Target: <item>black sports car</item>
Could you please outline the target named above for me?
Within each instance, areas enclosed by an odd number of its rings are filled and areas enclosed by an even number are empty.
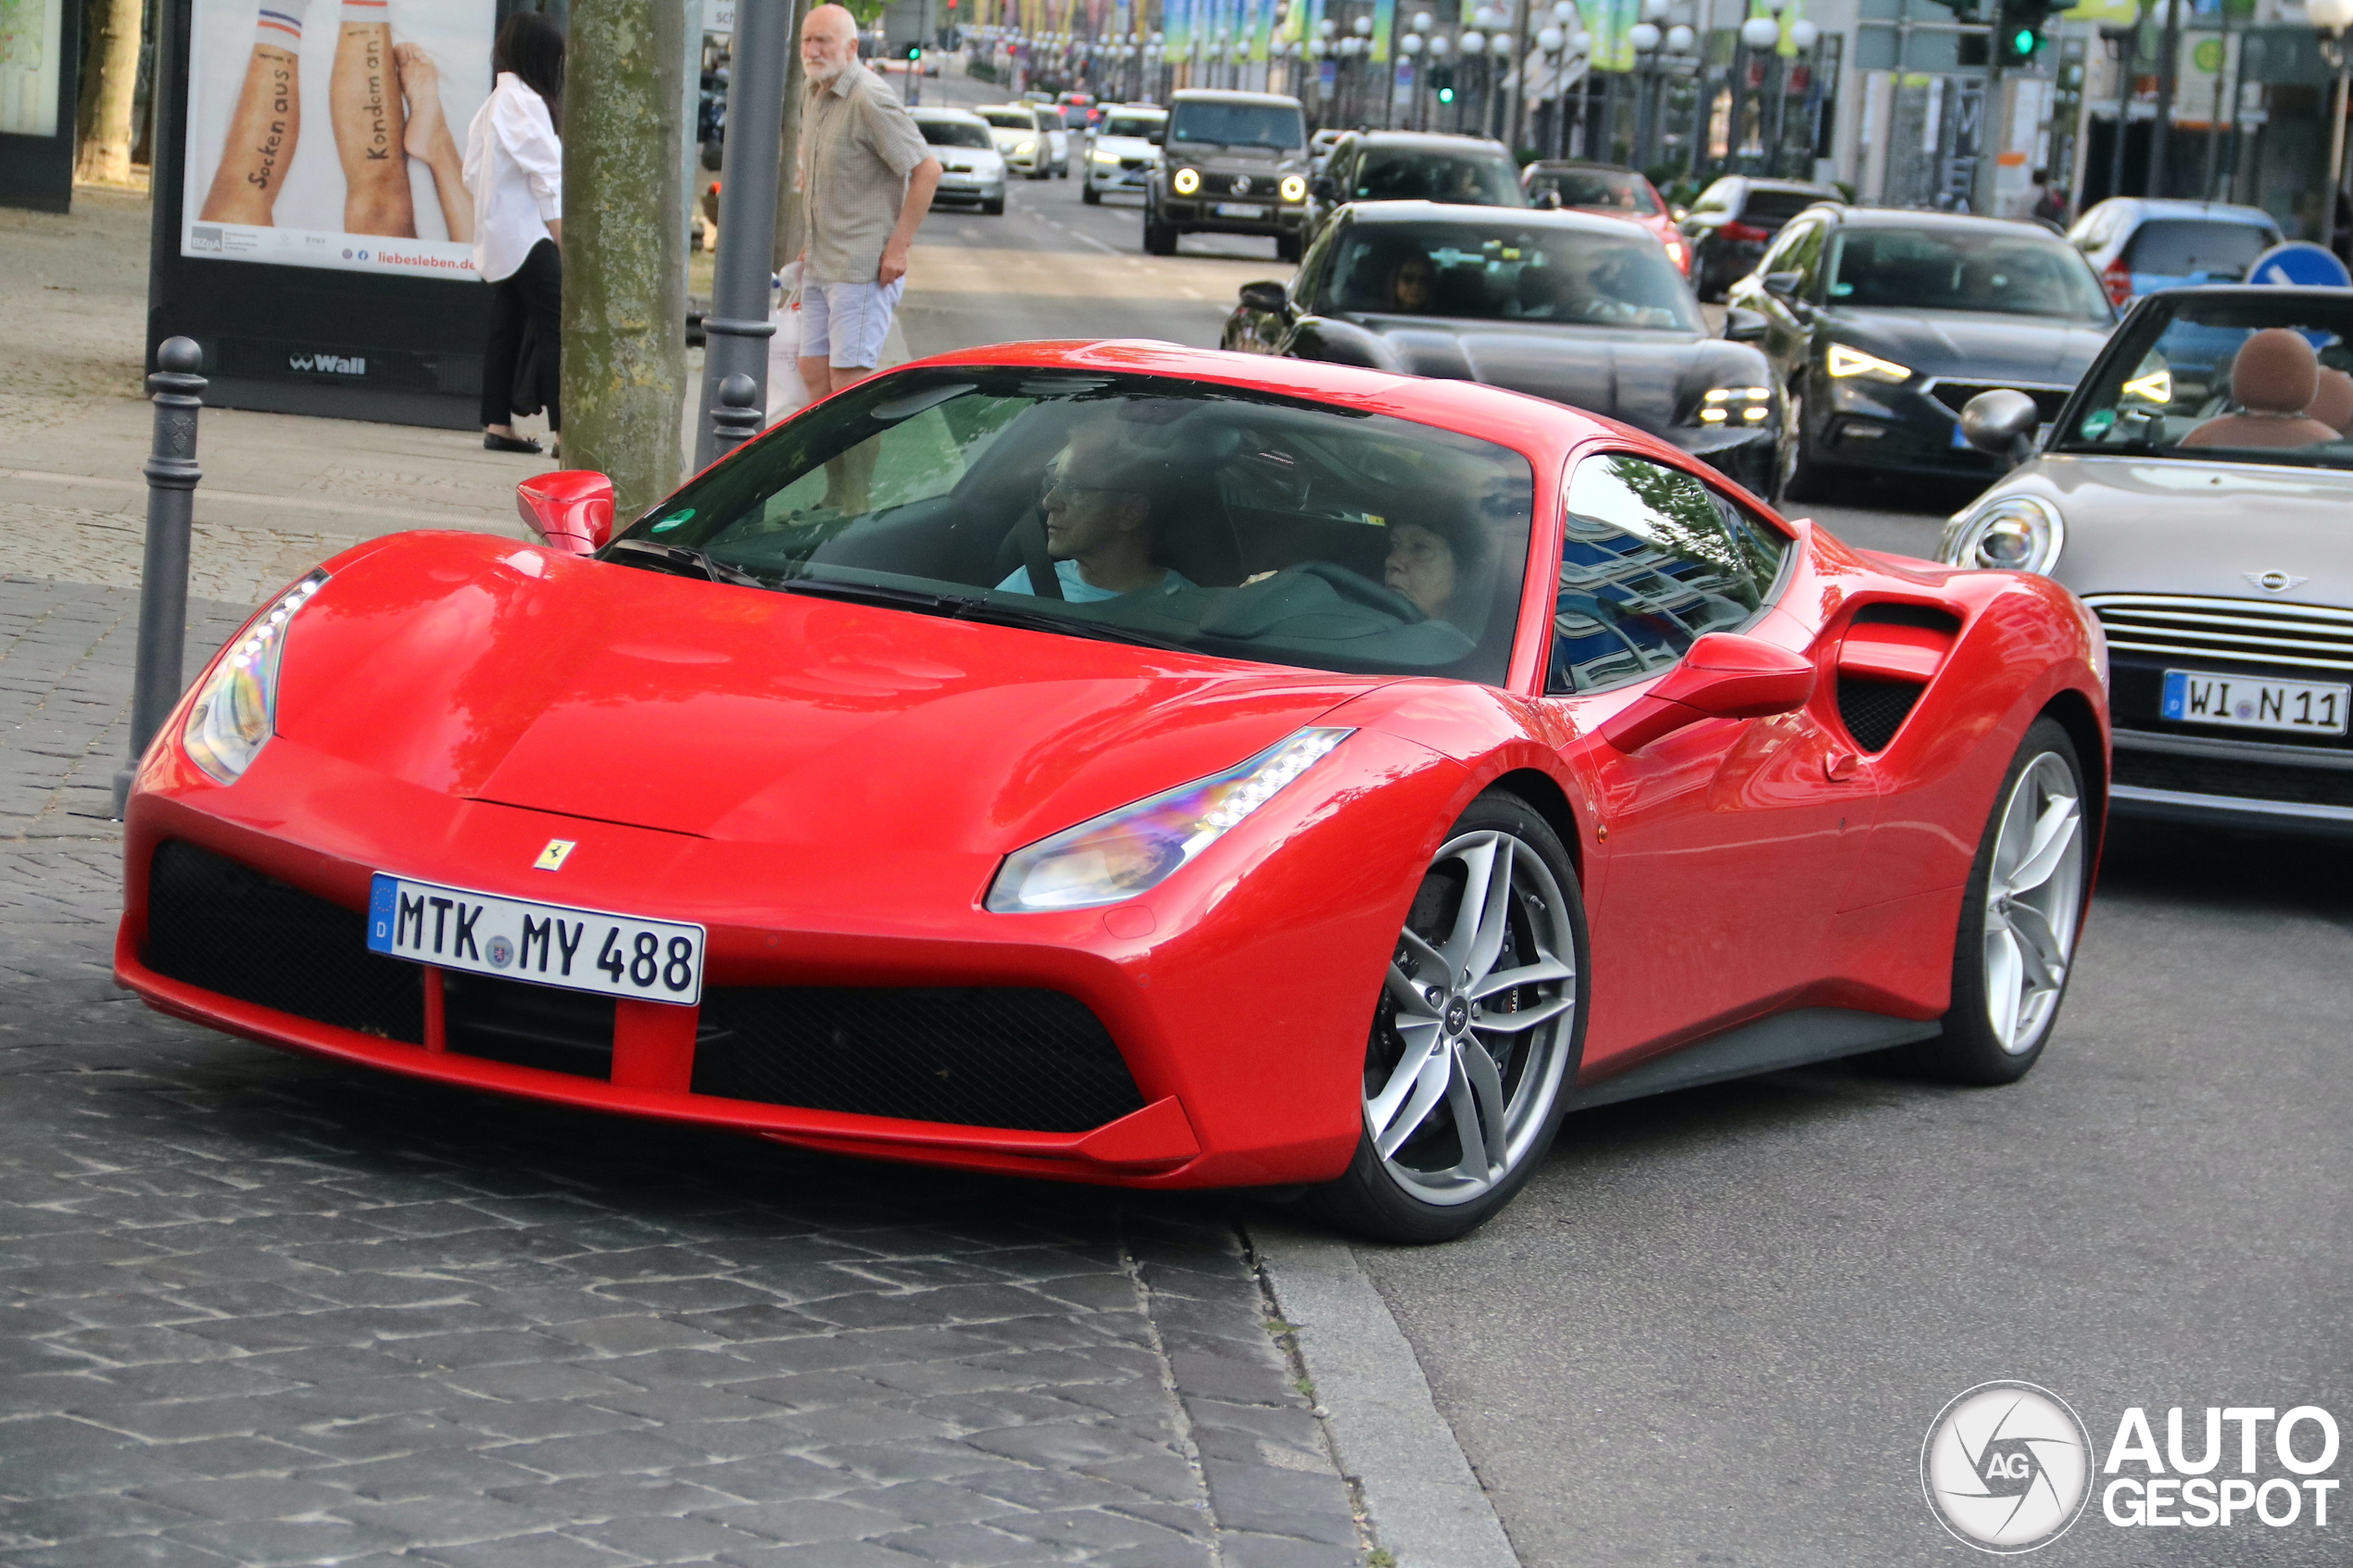
[[[1825,484],[1866,469],[1986,482],[2007,466],[1962,440],[1958,414],[1973,395],[1997,388],[2018,389],[2036,401],[2043,421],[2053,420],[2112,330],[2114,313],[2089,263],[2059,236],[2034,223],[1970,216],[1822,206],[1792,220],[1751,275],[1732,284],[1729,302],[1765,318],[1764,347],[1788,396],[1789,417],[1780,470],[1781,495],[1793,501],[1818,499]]]
[[[1688,283],[1654,236],[1614,219],[1583,214],[1390,202],[1342,207],[1310,248],[1289,288],[1273,282],[1247,284],[1223,334],[1222,347],[1493,384],[1620,420],[1692,452],[1760,495],[1770,487],[1781,408],[1765,357],[1746,341],[1763,326],[1749,311],[1732,312],[1725,337],[1712,337]]]

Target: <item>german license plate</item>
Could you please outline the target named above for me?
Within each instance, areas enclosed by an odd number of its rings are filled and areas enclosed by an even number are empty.
[[[1255,204],[1227,202],[1215,204],[1214,214],[1219,217],[1246,220],[1262,220],[1265,217],[1267,209]]]
[[[704,927],[486,895],[378,873],[372,877],[367,947],[373,951],[434,966],[586,992],[687,1005],[698,1003],[705,943]]]
[[[2161,716],[2168,721],[2311,734],[2343,735],[2347,733],[2348,698],[2353,696],[2353,686],[2169,670],[2164,673]]]

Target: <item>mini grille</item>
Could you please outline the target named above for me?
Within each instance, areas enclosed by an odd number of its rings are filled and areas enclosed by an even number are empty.
[[[2056,420],[2070,393],[2070,388],[1998,383],[1938,381],[1929,390],[1933,397],[1957,415],[1971,399],[1983,393],[1994,390],[2014,390],[2023,393],[2034,401],[2040,420],[2046,423]]]
[[[1881,752],[1891,743],[1925,688],[1918,683],[1841,674],[1836,684],[1841,719],[1856,743],[1869,752]]]
[[[159,844],[151,862],[145,963],[156,972],[217,994],[342,1028],[419,1045],[424,1037],[421,969],[369,951],[365,947],[366,917],[183,840]]]
[[[488,976],[443,972],[445,1024],[447,1050],[475,1058],[601,1079],[610,1077],[616,1010],[614,998]]]
[[[2086,601],[2102,621],[2111,650],[2191,657],[2271,666],[2353,670],[2353,610],[2314,606],[2270,604],[2258,601],[2179,596],[2114,594],[2089,596]]]
[[[1143,1107],[1141,1097],[1112,1037],[1084,1003],[1059,992],[1026,988],[719,988],[706,992],[692,1085],[694,1093],[804,1108],[950,1123],[1062,1133],[1088,1131]]]
[[[2353,770],[2312,768],[2119,748],[2114,757],[2114,784],[2186,793],[2288,803],[2353,808]]]

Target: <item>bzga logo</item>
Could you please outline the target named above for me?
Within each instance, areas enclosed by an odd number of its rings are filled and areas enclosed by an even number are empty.
[[[2091,1474],[2088,1436],[2075,1412],[2059,1397],[2033,1385],[2008,1381],[1982,1384],[1953,1399],[1932,1423],[1921,1453],[1922,1486],[1931,1508],[1949,1531],[1973,1548],[2000,1554],[2029,1552],[2059,1538],[2076,1522],[2089,1498]]]

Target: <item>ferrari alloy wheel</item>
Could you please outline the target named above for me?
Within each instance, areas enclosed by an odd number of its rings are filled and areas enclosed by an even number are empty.
[[[2009,770],[1980,847],[1965,897],[1956,958],[1952,1003],[1941,1037],[1916,1049],[1919,1061],[1941,1077],[1980,1085],[2015,1082],[2031,1069],[2048,1039],[2062,1001],[2084,909],[2094,824],[2086,815],[2082,770],[2064,728],[2045,718],[2032,727]]]
[[[1375,1010],[1361,1083],[1365,1130],[1348,1173],[1311,1196],[1310,1204],[1337,1223],[1376,1239],[1413,1244],[1448,1240],[1468,1233],[1508,1202],[1540,1162],[1557,1126],[1583,1037],[1585,922],[1574,872],[1549,824],[1515,797],[1496,793],[1478,800],[1456,825],[1423,877],[1394,949]]]

